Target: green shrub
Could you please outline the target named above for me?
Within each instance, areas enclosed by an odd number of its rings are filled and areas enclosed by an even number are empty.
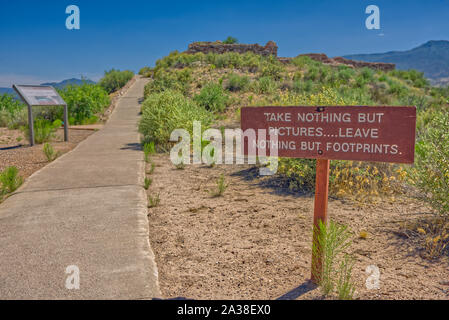
[[[104,88],[102,86],[85,83],[79,86],[68,86],[58,91],[61,96],[68,105],[70,123],[75,124],[86,124],[94,122],[96,119],[95,114],[103,112],[105,108],[109,106],[110,102],[110,98]],[[55,120],[55,118],[62,119],[63,111],[61,107],[51,120]]]
[[[17,168],[13,166],[7,168],[2,172],[0,174],[1,191],[0,193],[2,194],[6,194],[15,192],[22,184],[23,183],[23,179],[20,175],[19,177],[19,172]]]
[[[149,67],[144,67],[140,69],[139,74],[140,75],[145,76],[143,77],[148,77],[152,75],[153,69]]]
[[[24,104],[14,99],[13,95],[6,94],[2,94],[4,95],[0,95],[0,127],[16,127],[21,125],[25,125],[27,120],[27,109]]]
[[[282,79],[285,68],[277,59],[271,56],[270,57],[263,61],[262,66],[261,77],[270,77],[277,81]]]
[[[169,145],[169,139],[173,130],[182,128],[188,131],[192,137],[193,131],[193,121],[201,121],[203,128],[207,128],[210,124],[212,120],[212,115],[205,109],[197,105],[192,101],[176,91],[167,90],[163,92],[150,94],[143,103],[142,112],[142,117],[139,126],[139,131],[144,135],[144,142],[153,141],[162,147]]]
[[[415,166],[410,169],[410,178],[412,183],[420,190],[422,199],[429,203],[432,208],[440,215],[445,217],[449,217],[449,127],[449,113],[436,113],[424,133],[419,139],[416,146],[416,153]]]
[[[49,163],[50,162],[54,161],[57,157],[58,158],[60,154],[59,152],[55,152],[54,148],[48,143],[45,143],[43,149],[43,151]]]
[[[260,77],[258,81],[258,91],[261,93],[267,94],[271,94],[275,92],[278,88],[279,86],[277,82],[275,81],[270,77]]]
[[[158,93],[162,92],[166,90],[170,90],[179,91],[185,95],[188,93],[191,81],[191,76],[192,72],[190,68],[186,68],[182,70],[168,71],[161,69],[154,74],[154,79],[148,83],[145,87],[144,92],[145,97],[152,93]]]
[[[49,141],[53,138],[55,131],[62,126],[62,120],[56,120],[52,122],[48,120],[39,118],[34,121],[34,129],[35,141],[38,145]],[[29,126],[28,125],[21,127],[21,128],[26,137],[29,137],[30,132],[29,131]]]
[[[200,106],[204,108],[209,111],[216,112],[223,112],[227,107],[229,103],[229,96],[225,92],[222,86],[218,84],[211,83],[206,85],[197,96],[194,97],[194,101]]]
[[[227,84],[226,82],[225,88],[230,91],[232,92],[245,91],[248,87],[250,83],[250,79],[246,76],[240,76],[236,74],[233,73],[228,76]]]
[[[100,80],[99,85],[102,87],[109,93],[115,92],[125,86],[127,82],[131,80],[135,74],[131,71],[123,71],[112,69],[109,71],[105,71],[105,73],[104,77]]]
[[[237,44],[238,42],[237,38],[236,38],[229,36],[228,36],[226,40],[223,41],[224,44]]]

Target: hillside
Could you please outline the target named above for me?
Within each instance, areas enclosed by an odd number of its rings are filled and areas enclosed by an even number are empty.
[[[234,52],[217,53],[209,51],[190,54],[175,52],[157,62],[155,68],[142,68],[141,74],[148,77],[139,128],[146,153],[146,187],[149,204],[150,242],[155,252],[162,295],[167,298],[184,297],[195,299],[215,298],[220,299],[270,299],[282,297],[310,274],[310,249],[313,197],[308,196],[314,192],[316,162],[310,159],[280,158],[277,174],[271,177],[261,177],[256,165],[224,165],[217,161],[227,150],[210,151],[207,141],[202,140],[203,156],[209,152],[213,162],[192,166],[187,148],[187,164],[174,164],[168,153],[172,145],[169,140],[173,130],[183,128],[193,135],[193,121],[201,121],[202,131],[210,127],[222,130],[240,127],[240,111],[243,106],[416,105],[418,110],[418,150],[414,170],[397,164],[335,160],[331,162],[329,193],[330,221],[336,221],[352,230],[354,245],[348,250],[355,258],[352,272],[358,299],[439,299],[447,295],[440,290],[422,292],[423,287],[437,288],[441,270],[447,270],[447,264],[436,259],[449,253],[449,224],[436,221],[425,204],[414,200],[410,190],[416,190],[413,179],[419,171],[422,195],[431,195],[429,205],[442,212],[447,211],[447,186],[449,181],[447,139],[448,112],[438,112],[448,106],[449,93],[446,89],[430,87],[421,72],[395,70],[387,71],[324,63],[307,56],[281,60],[248,52],[243,54]],[[387,279],[375,296],[366,287],[366,267],[373,262],[382,266],[382,278]],[[312,290],[300,298],[323,299],[319,290]],[[430,127],[433,139],[427,140]],[[427,268],[430,259],[436,262]]]
[[[415,69],[421,72],[435,85],[445,85],[449,84],[449,41],[430,41],[416,48],[406,51],[393,51],[384,53],[348,55],[343,57],[350,59],[371,62],[386,62],[396,64],[397,69],[404,70]]]

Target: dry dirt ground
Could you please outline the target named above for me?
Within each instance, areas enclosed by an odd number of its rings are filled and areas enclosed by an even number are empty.
[[[30,147],[28,142],[20,130],[10,130],[6,128],[0,128],[0,171],[4,170],[6,167],[13,166],[17,167],[21,176],[26,179],[36,171],[47,165],[48,161],[43,151],[43,145],[37,145]],[[50,142],[56,152],[57,150],[62,154],[72,150],[79,143],[95,132],[94,130],[89,130],[69,129],[69,142],[64,142],[64,136],[63,129],[59,129],[55,134],[55,136]]]
[[[222,165],[211,168],[205,165],[188,165],[182,170],[176,169],[165,154],[152,155],[152,160],[156,164],[154,172],[149,176],[153,181],[147,193],[153,197],[159,193],[160,205],[149,209],[150,241],[156,257],[161,291],[165,298],[212,299],[322,299],[321,291],[309,283],[310,273],[313,203],[313,196],[295,194],[278,186],[271,177],[259,178],[257,169],[246,165]],[[419,202],[408,199],[397,200],[393,203],[387,202],[371,207],[358,207],[348,202],[330,199],[329,204],[329,214],[331,219],[349,226],[354,233],[353,242],[350,252],[357,258],[353,273],[356,284],[356,299],[449,299],[449,262],[447,258],[432,262],[421,258],[414,246],[398,234],[400,223],[428,214],[429,210]],[[380,270],[380,290],[368,290],[365,284],[368,276],[365,271],[368,265],[376,265]],[[210,194],[217,186],[216,180],[223,174],[229,186],[222,197],[214,197]],[[366,240],[358,236],[363,229],[369,232]]]

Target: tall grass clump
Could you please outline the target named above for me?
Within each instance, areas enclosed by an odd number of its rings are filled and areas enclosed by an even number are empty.
[[[22,184],[23,182],[23,178],[19,175],[19,171],[16,167],[12,166],[7,168],[2,172],[0,172],[1,194],[4,195],[15,192]]]
[[[55,132],[62,126],[62,120],[56,120],[52,122],[48,120],[39,118],[34,121],[34,128],[35,142],[38,144],[49,142],[54,136]],[[29,125],[21,127],[24,134],[28,137],[29,135]]]
[[[134,74],[133,72],[128,70],[124,71],[117,70],[113,69],[109,70],[111,71],[105,71],[104,77],[100,80],[99,85],[102,87],[109,93],[115,92],[125,86],[127,82],[131,80],[133,78]]]
[[[2,94],[4,95],[0,95],[0,127],[17,127],[21,125],[25,125],[27,120],[27,110],[24,105],[20,102],[14,99],[13,95],[6,94]]]
[[[449,219],[449,113],[436,113],[424,132],[419,139],[416,145],[416,153],[415,166],[409,170],[411,183],[417,187],[420,192],[420,197],[430,205],[438,215]]]
[[[355,291],[354,285],[352,279],[352,271],[354,263],[353,258],[345,252],[351,246],[351,234],[347,226],[341,225],[331,221],[326,224],[319,220],[319,225],[314,228],[315,238],[312,249],[312,253],[315,261],[321,260],[323,269],[319,269],[316,265],[312,266],[312,272],[322,291],[323,295],[328,296],[336,292],[339,298],[347,300],[352,299]]]
[[[188,131],[192,137],[193,133],[193,122],[197,121],[201,122],[203,129],[207,128],[210,124],[213,118],[211,113],[199,106],[181,93],[176,91],[169,90],[159,93],[150,94],[144,102],[142,108],[142,117],[139,124],[139,130],[144,136],[143,142],[153,141],[157,145],[164,149],[170,145],[169,138],[174,129],[184,129]]]

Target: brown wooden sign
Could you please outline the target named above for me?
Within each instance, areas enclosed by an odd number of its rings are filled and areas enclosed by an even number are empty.
[[[275,144],[278,148],[278,156],[282,157],[303,158],[372,161],[402,163],[414,163],[416,116],[416,108],[405,106],[324,106],[322,107],[246,107],[241,109],[241,130],[252,129],[256,130],[257,142],[249,137],[245,144],[245,153],[248,154],[248,146],[259,150],[266,149],[266,155],[270,154],[269,150],[273,145],[268,137],[270,133],[277,132],[278,140]],[[266,129],[266,136],[258,135],[258,129]]]

